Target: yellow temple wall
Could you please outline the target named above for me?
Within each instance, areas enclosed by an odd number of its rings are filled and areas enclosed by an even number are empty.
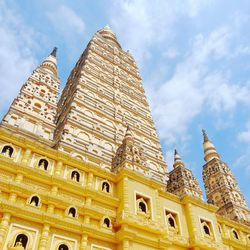
[[[9,134],[6,130],[0,128],[0,151],[6,145],[10,145],[14,150],[13,157],[7,157],[0,154],[0,249],[14,249],[15,239],[18,234],[25,233],[29,238],[28,250],[37,250],[57,249],[60,244],[67,243],[71,250],[116,250],[127,249],[142,250],[165,249],[170,250],[197,249],[250,249],[250,228],[222,217],[216,215],[217,208],[198,199],[187,196],[181,199],[174,195],[166,192],[164,185],[137,173],[127,170],[123,170],[117,174],[109,173],[101,168],[76,159],[33,141]],[[46,171],[38,168],[37,163],[40,158],[48,159],[49,165]],[[144,212],[139,210],[140,197],[145,199],[148,210]],[[201,223],[207,223],[211,230],[211,236],[204,235]],[[72,171],[78,171],[80,175],[79,182],[71,180]],[[170,226],[166,216],[173,216],[176,223],[176,228]],[[31,199],[34,195],[39,197],[39,204],[35,206],[30,205]],[[72,207],[76,208],[76,214],[74,218],[69,216],[69,209]],[[109,185],[109,192],[102,190],[102,183],[106,181]],[[104,218],[110,219],[110,227],[104,225]],[[238,239],[234,236],[233,230],[237,231]]]

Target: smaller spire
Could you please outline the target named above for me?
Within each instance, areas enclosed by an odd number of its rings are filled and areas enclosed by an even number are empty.
[[[55,46],[52,51],[42,63],[39,67],[42,67],[48,71],[49,71],[55,75],[58,76],[57,65],[57,59],[56,57],[57,49]]]
[[[176,149],[174,151],[174,162],[173,167],[176,168],[179,166],[180,166],[184,167],[185,165],[181,158]]]
[[[180,196],[178,197],[183,197],[187,195],[189,195],[202,199],[202,192],[200,188],[199,184],[197,180],[194,176],[192,172],[192,171],[185,167],[185,165],[181,158],[176,149],[175,148],[174,155],[174,161],[173,168],[174,168],[169,174],[169,179],[167,185],[167,191],[174,194]]]
[[[56,57],[57,49],[57,47],[54,47],[52,52],[49,54],[51,55],[55,57]]]
[[[204,154],[204,160],[207,162],[214,158],[220,159],[219,155],[216,150],[215,146],[213,144],[208,138],[206,131],[203,129],[202,131],[204,140],[203,144]]]

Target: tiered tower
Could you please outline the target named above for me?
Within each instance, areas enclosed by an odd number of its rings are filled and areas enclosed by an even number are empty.
[[[140,76],[135,62],[132,56],[127,52],[123,51],[114,33],[107,26],[95,34],[73,69],[69,77],[65,88],[59,102],[59,110],[57,122],[56,139],[56,145],[59,150],[67,153],[76,158],[91,162],[107,170],[111,170],[111,165],[117,149],[121,144],[128,124],[133,132],[134,142],[137,146],[143,148],[149,175],[160,181],[166,181],[166,175],[167,169],[163,157],[160,144],[156,132],[142,85]]]
[[[169,178],[167,186],[167,191],[171,193],[175,194],[181,197],[188,195],[202,199],[202,192],[198,182],[196,178],[193,176],[192,171],[186,168],[180,156],[177,151],[176,149],[174,155],[174,160],[173,169],[169,174]]]
[[[220,159],[220,157],[211,141],[209,140],[207,135],[205,131],[203,130],[204,141],[203,145],[204,151],[204,159],[206,163],[203,167],[203,177],[207,198],[208,203],[211,203],[219,207],[218,214],[228,217],[231,219],[241,222],[246,223],[250,226],[250,214],[248,209],[244,198],[240,190],[236,180],[231,171],[228,165]]]
[[[13,131],[42,141],[47,144],[52,145],[54,137],[55,125],[55,119],[57,108],[57,104],[59,92],[59,86],[60,82],[58,76],[56,54],[56,49],[55,47],[51,53],[33,72],[22,87],[18,96],[13,102],[8,112],[4,118],[1,125]]]

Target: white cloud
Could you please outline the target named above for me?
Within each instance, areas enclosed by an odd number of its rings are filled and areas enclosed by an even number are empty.
[[[242,142],[248,143],[250,147],[250,119],[246,124],[246,130],[239,133],[238,136],[238,140]]]
[[[33,51],[38,47],[35,41],[39,36],[39,34],[28,27],[24,25],[21,19],[14,9],[8,6],[4,1],[0,1],[0,37],[1,35],[0,44],[0,62],[1,60],[0,69],[0,84],[1,88],[0,95],[0,114],[6,113],[7,110],[15,96],[17,96],[19,90],[22,85],[36,64]]]
[[[156,123],[159,130],[160,137],[169,144],[174,143],[177,137],[182,141],[186,139],[186,131],[191,122],[202,112],[218,113],[231,112],[239,103],[243,103],[249,105],[250,85],[241,86],[231,82],[228,76],[228,70],[225,72],[222,70],[210,68],[209,63],[214,60],[223,57],[224,59],[230,55],[230,44],[232,35],[229,29],[223,27],[215,30],[206,36],[200,34],[195,37],[192,47],[183,62],[178,64],[172,77],[160,86],[160,88],[156,89],[150,93],[153,106],[153,114],[157,122]]]
[[[77,34],[81,35],[84,33],[85,29],[85,24],[81,17],[77,15],[75,11],[68,6],[64,5],[61,5],[54,10],[47,13],[47,14],[53,25],[57,33],[60,33],[64,38],[68,39],[72,39],[73,38],[69,35],[75,34]]]
[[[179,0],[175,1],[155,0],[154,2],[145,0],[132,0],[130,1],[114,1],[114,6],[110,13],[112,26],[122,40],[124,46],[129,49],[142,66],[144,59],[150,58],[150,48],[153,46],[158,46],[159,42],[169,44],[175,36],[175,31],[173,28],[174,23],[182,16],[195,17],[201,9],[213,3],[213,0],[191,0],[185,1]]]

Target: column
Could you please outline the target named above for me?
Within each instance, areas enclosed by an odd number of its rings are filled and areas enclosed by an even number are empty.
[[[48,244],[49,236],[50,229],[50,225],[46,224],[44,224],[44,225],[41,236],[39,244],[39,250],[44,250],[48,249],[47,244]]]
[[[62,167],[63,165],[62,161],[58,161],[55,168],[55,175],[57,176],[61,176]]]
[[[129,250],[130,248],[129,240],[128,239],[124,239],[123,244],[123,250]]]
[[[89,236],[85,234],[83,235],[82,236],[81,241],[80,250],[87,250],[88,237]]]
[[[15,178],[15,182],[19,184],[20,183],[23,181],[23,175],[19,173],[18,173]]]
[[[0,228],[0,246],[3,246],[5,242],[4,241],[6,237],[9,226],[10,219],[11,215],[10,213],[4,213],[1,221]]]
[[[16,202],[17,194],[15,193],[10,193],[9,197],[9,201],[12,202]]]
[[[124,212],[129,212],[129,200],[128,185],[128,177],[124,177],[123,182],[123,189],[124,187],[123,192],[124,208]]]
[[[27,164],[29,159],[31,155],[31,150],[28,148],[27,148],[24,153],[22,159],[22,164],[26,165]]]
[[[87,186],[90,188],[92,188],[93,184],[93,173],[91,172],[88,173],[88,177]]]

